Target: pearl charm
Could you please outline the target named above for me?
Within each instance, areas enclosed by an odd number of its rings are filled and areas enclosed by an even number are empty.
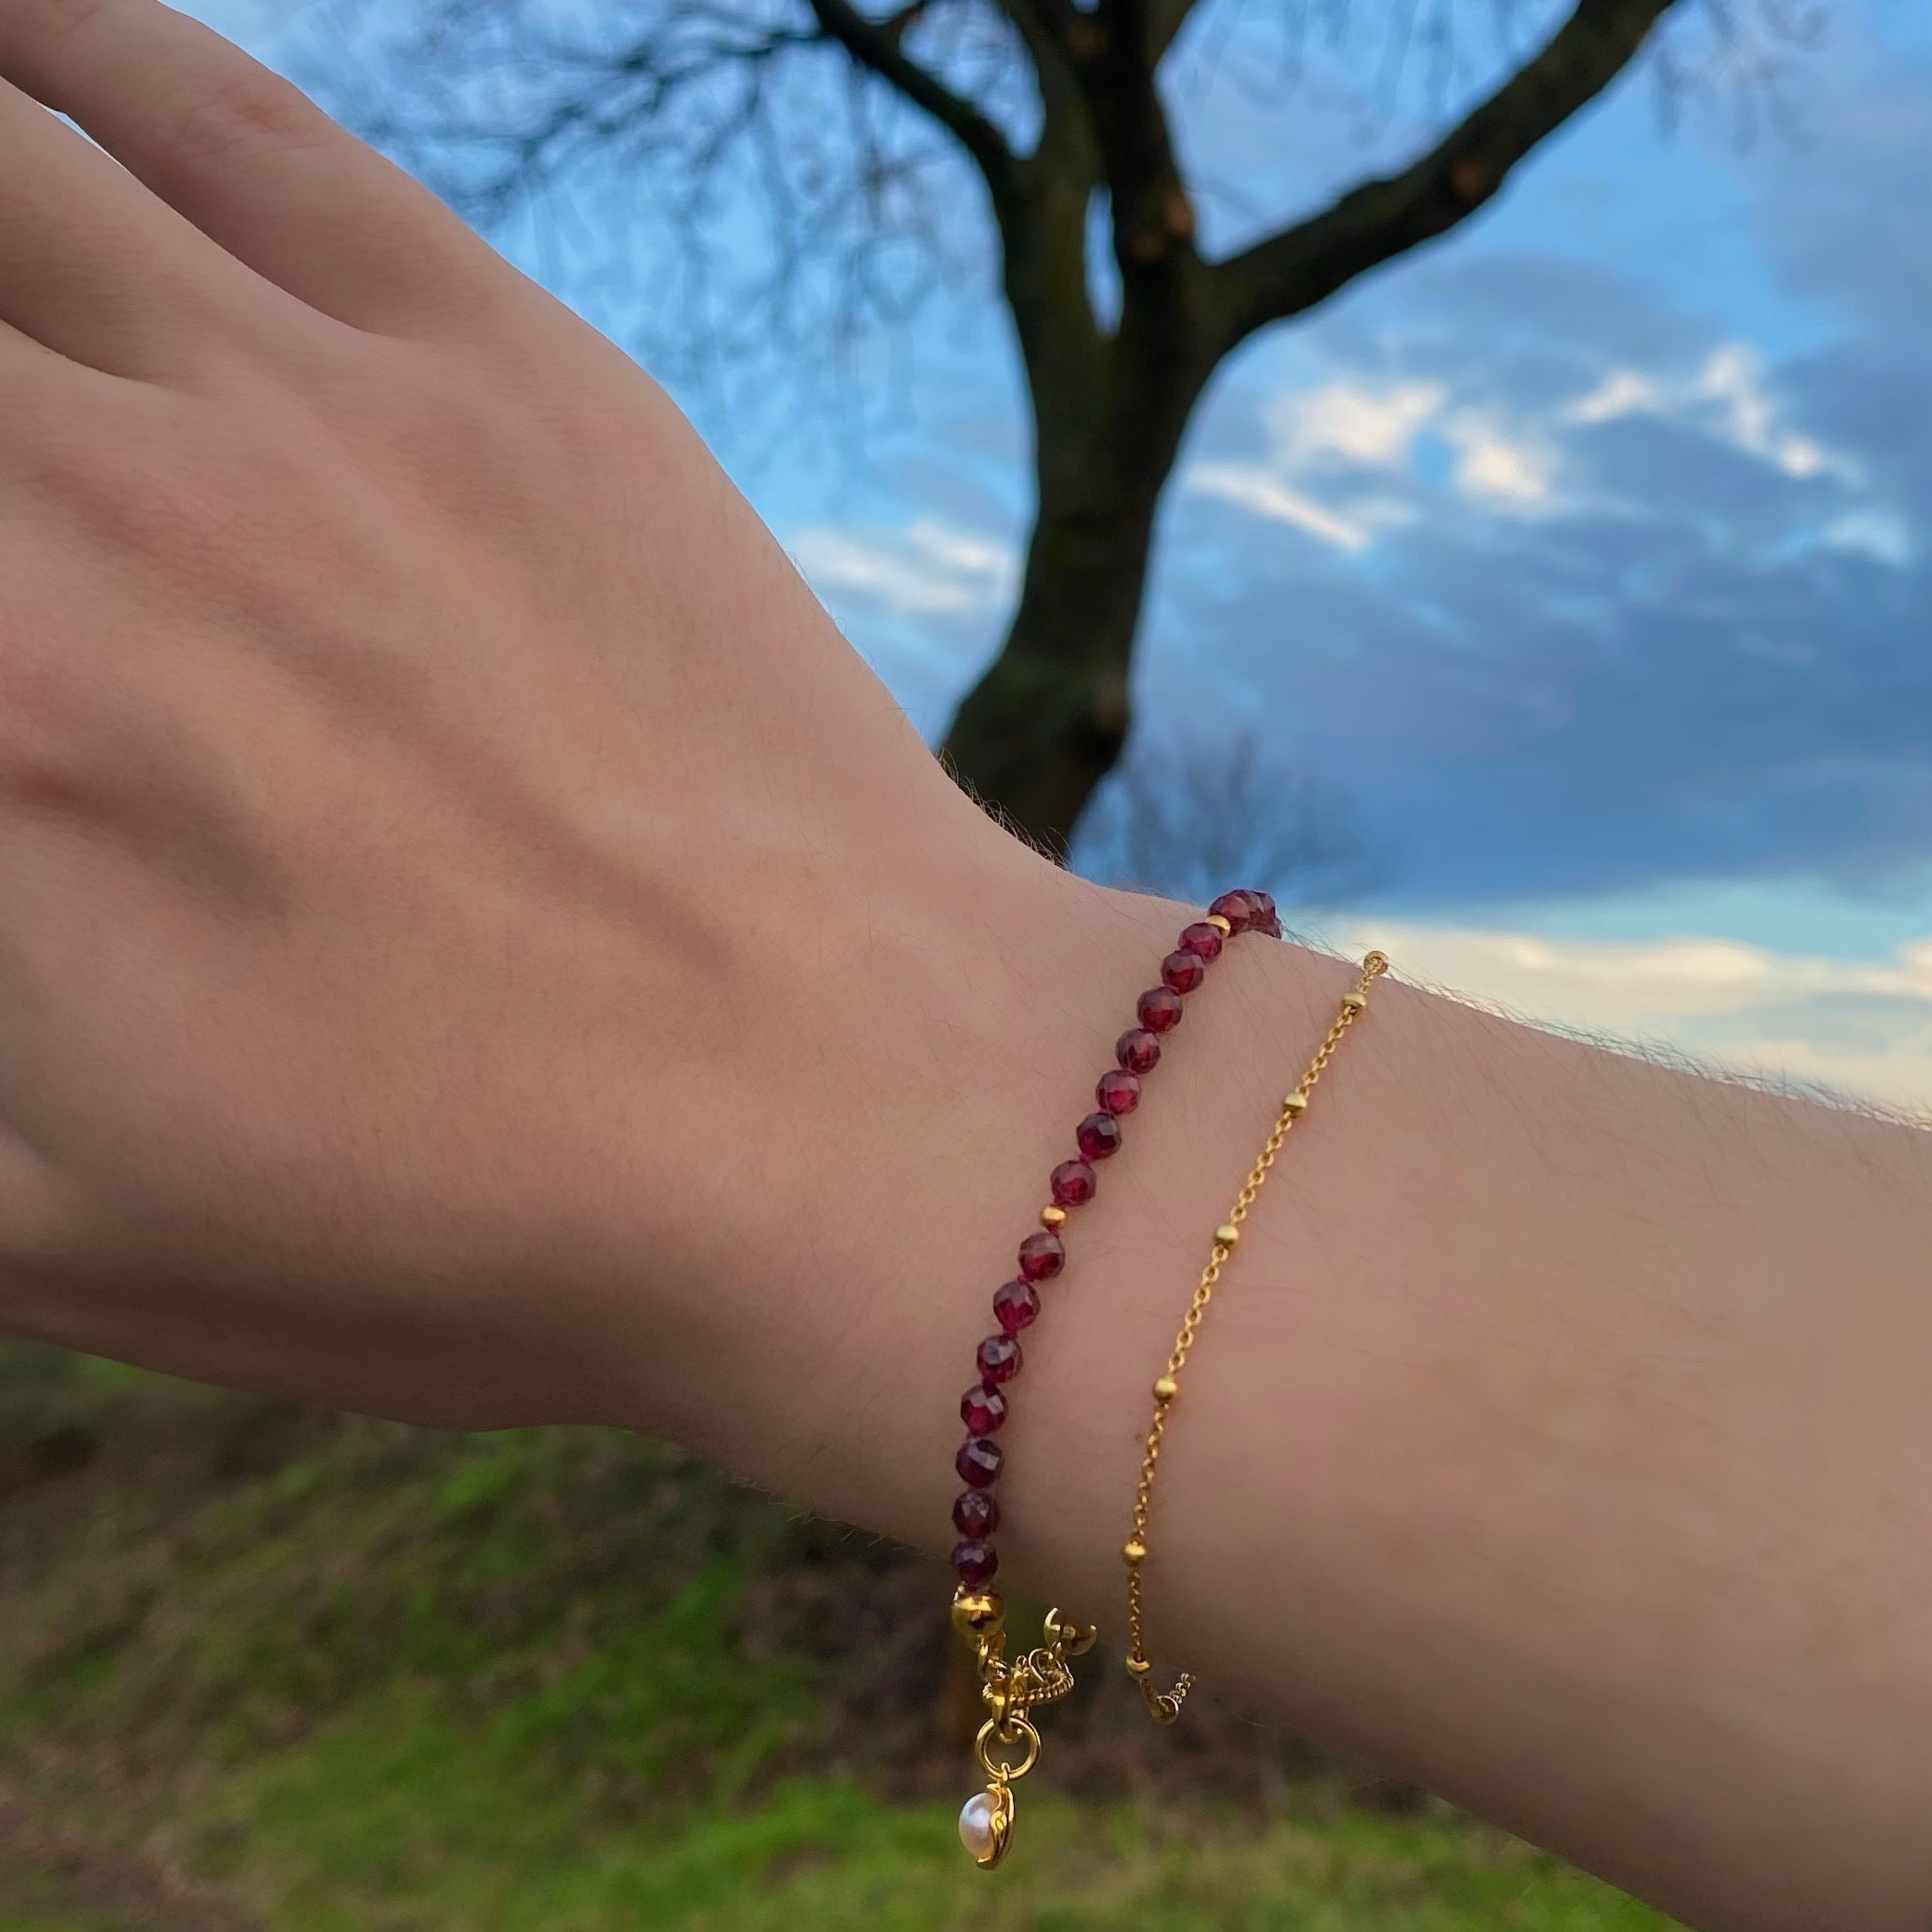
[[[977,1793],[968,1799],[959,1813],[958,1830],[962,1846],[982,1869],[991,1869],[1004,1855],[1010,1834],[1012,1817],[1012,1795],[1002,1787],[996,1786]]]

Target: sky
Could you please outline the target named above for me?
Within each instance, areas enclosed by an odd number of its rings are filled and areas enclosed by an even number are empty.
[[[1370,861],[1345,902],[1298,908],[1302,923],[1337,945],[1382,944],[1404,971],[1527,1015],[1913,1109],[1932,1108],[1932,16],[1912,0],[1820,0],[1820,42],[1791,62],[1786,118],[1747,128],[1737,89],[1671,118],[1651,60],[1539,151],[1477,220],[1251,345],[1225,367],[1194,424],[1164,508],[1137,684],[1139,707],[1180,746],[1252,731],[1268,767],[1335,801]],[[854,642],[931,736],[1000,641],[1026,530],[1028,433],[1011,344],[971,197],[958,225],[968,274],[780,413],[722,406],[710,383],[669,381]],[[1380,93],[1372,48],[1287,88],[1233,83],[1273,59],[1260,40],[1279,12],[1253,0],[1231,27],[1183,48],[1169,82],[1190,169],[1231,189],[1202,204],[1214,247],[1416,150],[1433,120],[1421,85]],[[593,249],[556,245],[539,216],[499,237],[514,258],[622,340],[653,298],[650,267],[614,292]],[[207,0],[199,11],[272,59],[283,59],[282,22],[247,0]]]

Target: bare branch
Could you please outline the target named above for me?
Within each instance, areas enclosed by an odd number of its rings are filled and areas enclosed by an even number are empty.
[[[1307,311],[1366,271],[1457,226],[1493,196],[1512,168],[1607,85],[1627,65],[1673,0],[1578,0],[1574,11],[1542,49],[1426,154],[1401,174],[1362,185],[1298,225],[1264,239],[1211,270],[1229,347],[1264,325]]]
[[[849,0],[809,0],[819,26],[863,66],[877,74],[956,137],[978,166],[997,204],[1006,202],[1014,192],[1016,158],[1002,133],[980,110],[909,56],[902,44],[908,12],[902,12],[885,21],[877,21],[862,13]]]

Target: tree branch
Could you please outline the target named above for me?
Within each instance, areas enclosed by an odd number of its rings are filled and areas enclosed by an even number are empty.
[[[1494,195],[1513,166],[1601,90],[1627,66],[1672,0],[1578,0],[1572,15],[1536,55],[1430,151],[1401,174],[1357,187],[1319,213],[1218,264],[1210,273],[1228,348],[1266,324],[1305,312],[1369,269],[1454,228]]]
[[[973,103],[955,93],[902,49],[903,19],[875,22],[847,0],[810,0],[811,10],[825,34],[843,46],[854,60],[884,80],[956,137],[979,166],[997,205],[1005,202],[1014,191],[1016,158],[1001,130]]]

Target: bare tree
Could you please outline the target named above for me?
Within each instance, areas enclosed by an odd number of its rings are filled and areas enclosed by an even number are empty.
[[[1118,761],[1130,725],[1130,677],[1159,501],[1193,409],[1219,363],[1257,332],[1306,313],[1367,272],[1455,228],[1495,196],[1513,168],[1624,70],[1671,7],[1703,8],[1708,55],[1702,66],[1665,48],[1658,70],[1681,89],[1714,69],[1763,81],[1815,22],[1800,0],[1522,0],[1547,10],[1526,37],[1510,0],[1490,3],[1526,50],[1492,62],[1472,96],[1453,58],[1458,0],[1355,0],[1383,20],[1385,63],[1419,45],[1437,50],[1438,96],[1461,102],[1410,162],[1216,259],[1196,243],[1200,184],[1182,166],[1169,68],[1178,43],[1211,15],[1270,7],[1291,50],[1308,22],[1349,18],[1345,0],[894,0],[884,13],[854,0],[401,0],[404,40],[365,14],[334,36],[334,97],[474,216],[511,220],[546,188],[590,169],[606,187],[597,219],[650,223],[677,237],[654,306],[683,320],[684,343],[712,366],[759,336],[795,345],[840,338],[906,313],[928,289],[955,278],[992,235],[1032,405],[1037,506],[1018,599],[1003,645],[955,715],[943,750],[962,779],[1048,850],[1064,850],[1094,789]],[[700,298],[718,259],[751,254],[762,263],[723,306]],[[1287,73],[1256,82],[1283,113],[1294,91]],[[366,65],[345,80],[342,57],[356,51]]]
[[[1376,867],[1348,805],[1314,775],[1275,769],[1266,759],[1260,737],[1251,732],[1217,741],[1211,756],[1177,734],[1140,732],[1084,815],[1073,853],[1080,871],[1107,883],[1159,893],[1179,900],[1205,903],[1234,879],[1269,890],[1291,922],[1294,912],[1325,909],[1358,895],[1375,879]]]

